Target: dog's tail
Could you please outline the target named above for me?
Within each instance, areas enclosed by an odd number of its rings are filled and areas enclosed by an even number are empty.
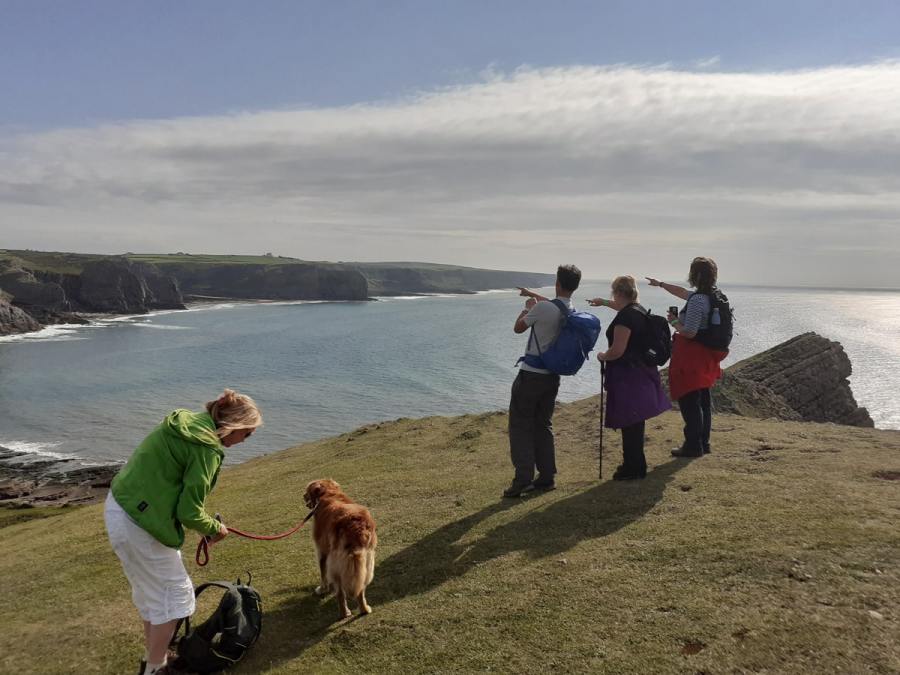
[[[375,523],[367,511],[352,519],[350,527],[344,534],[344,548],[338,554],[344,563],[341,567],[341,586],[352,597],[356,597],[364,591],[373,578],[374,570],[375,548],[377,544],[377,536],[375,530]]]
[[[344,563],[341,567],[341,587],[349,597],[358,597],[372,581],[374,574],[374,563],[375,553],[373,549],[357,549],[353,551],[343,551],[338,555],[344,559]]]

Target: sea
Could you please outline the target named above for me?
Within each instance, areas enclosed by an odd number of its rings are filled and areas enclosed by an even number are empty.
[[[0,446],[42,458],[65,458],[83,464],[124,461],[152,427],[174,408],[200,409],[227,386],[254,397],[263,413],[264,426],[246,442],[228,449],[227,462],[234,463],[309,441],[346,432],[364,424],[403,417],[461,414],[505,409],[527,335],[516,335],[511,328],[524,300],[513,289],[462,295],[392,297],[363,302],[270,302],[203,304],[188,309],[135,316],[98,317],[88,325],[52,326],[37,333],[0,338]],[[736,334],[726,366],[809,330],[842,343],[852,362],[851,386],[859,404],[867,407],[878,428],[900,430],[900,291],[724,287],[734,309]],[[577,376],[563,378],[559,398],[566,402],[594,395],[600,388],[600,369],[593,357]],[[678,301],[666,292],[645,286],[640,289],[642,303],[659,313]],[[576,308],[588,309],[584,298],[609,295],[608,282],[589,282],[575,294]],[[605,328],[614,315],[611,309],[593,308]]]

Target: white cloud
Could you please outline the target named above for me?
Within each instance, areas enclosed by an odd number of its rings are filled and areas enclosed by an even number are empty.
[[[681,274],[694,253],[717,256],[725,277],[752,281],[767,265],[766,278],[775,281],[900,286],[900,268],[893,259],[900,242],[900,61],[867,65],[772,73],[683,72],[664,67],[589,67],[518,70],[506,75],[490,70],[479,83],[444,89],[389,103],[332,108],[250,112],[228,116],[133,122],[0,138],[0,233],[6,246],[86,250],[272,251],[313,259],[420,259],[509,268],[553,268],[558,260],[574,260],[598,277],[625,271]]]

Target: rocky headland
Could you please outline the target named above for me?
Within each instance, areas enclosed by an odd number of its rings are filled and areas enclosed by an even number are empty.
[[[849,379],[852,369],[850,360],[840,343],[809,332],[795,337],[772,348],[726,368],[722,379],[712,392],[716,410],[750,417],[813,422],[829,422],[842,425],[865,427],[874,427],[874,423],[866,409],[858,405],[851,390]]]

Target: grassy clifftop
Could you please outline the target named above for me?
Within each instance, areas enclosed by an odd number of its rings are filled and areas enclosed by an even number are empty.
[[[698,461],[672,460],[667,453],[680,437],[681,417],[670,412],[648,423],[650,473],[644,482],[610,482],[619,451],[619,435],[606,431],[605,479],[597,480],[598,403],[592,399],[562,406],[557,415],[559,487],[555,492],[508,502],[497,498],[510,477],[504,413],[394,421],[260,458],[224,471],[208,505],[236,527],[259,532],[279,532],[303,517],[302,490],[311,478],[334,477],[378,519],[380,540],[375,578],[368,595],[374,615],[337,624],[335,601],[313,596],[317,573],[308,531],[277,543],[230,539],[213,548],[211,565],[201,571],[192,562],[196,537],[189,535],[184,554],[195,583],[251,571],[265,603],[264,632],[258,644],[235,673],[425,672],[778,673],[895,673],[900,671],[900,480],[900,433],[822,424],[764,421],[720,414],[714,422],[714,453]],[[0,639],[0,673],[130,673],[140,654],[140,629],[127,586],[103,532],[101,504],[52,514],[0,528],[4,550],[0,570],[9,592]]]

